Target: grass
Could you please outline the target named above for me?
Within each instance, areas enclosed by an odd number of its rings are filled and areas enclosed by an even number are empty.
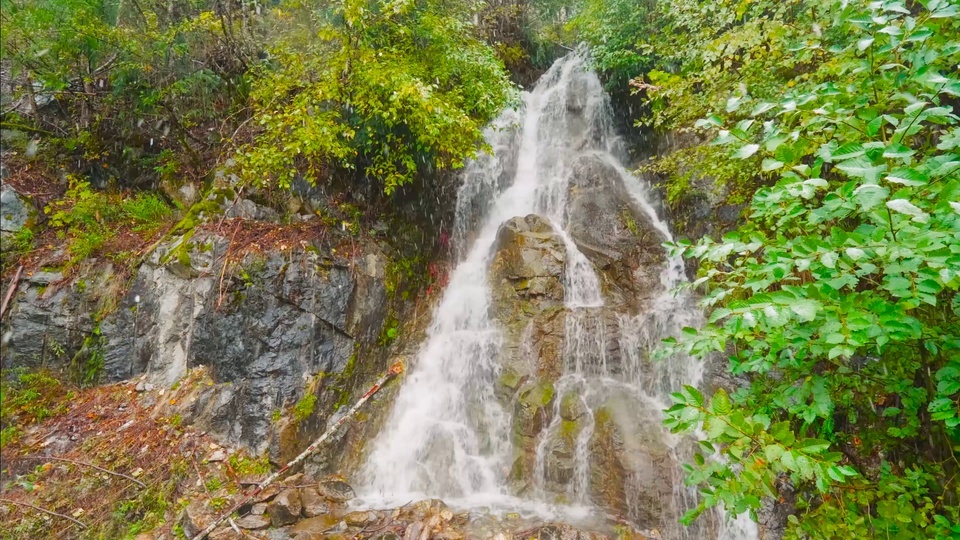
[[[87,181],[72,176],[70,187],[61,199],[51,202],[43,211],[50,216],[48,224],[56,230],[59,237],[67,241],[72,264],[102,254],[110,241],[128,231],[138,236],[154,234],[168,224],[175,211],[156,194],[147,192],[131,194],[103,192],[92,189]]]

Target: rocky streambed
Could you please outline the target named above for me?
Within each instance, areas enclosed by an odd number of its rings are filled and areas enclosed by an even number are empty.
[[[562,523],[544,523],[540,520],[526,519],[517,514],[498,516],[475,511],[468,512],[456,511],[439,499],[413,501],[398,508],[383,510],[368,510],[352,509],[353,489],[340,477],[315,478],[301,473],[290,476],[282,482],[269,487],[239,511],[240,517],[224,523],[208,536],[213,540],[256,538],[275,540],[337,540],[360,539],[389,540],[461,540],[469,539],[498,540],[601,540],[612,538],[640,540],[661,538],[656,531],[638,532],[612,522],[594,529],[585,529]],[[178,522],[182,531],[191,537],[208,526],[221,513],[218,507],[225,499],[213,498],[195,501],[184,509]]]

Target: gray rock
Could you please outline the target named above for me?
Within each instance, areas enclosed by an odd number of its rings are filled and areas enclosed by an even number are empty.
[[[32,367],[43,366],[57,367],[67,365],[82,347],[85,338],[91,335],[94,327],[93,315],[97,308],[97,303],[87,290],[96,290],[114,278],[109,268],[101,268],[102,273],[98,281],[89,285],[82,292],[79,287],[62,282],[62,274],[53,272],[40,272],[22,282],[3,322],[3,333],[1,350],[3,365],[7,367],[28,366]]]
[[[0,232],[5,233],[16,233],[27,224],[33,209],[29,202],[24,198],[12,187],[8,184],[3,184],[0,188]]]
[[[269,527],[271,523],[271,519],[263,515],[257,515],[251,514],[235,520],[237,526],[243,529],[254,530],[263,529]]]
[[[338,479],[327,479],[319,482],[317,486],[317,491],[321,498],[334,502],[346,502],[354,498],[355,494],[353,489],[350,485],[343,481]]]
[[[116,311],[101,322],[101,332],[110,345],[105,351],[104,368],[108,380],[120,380],[147,372],[152,383],[169,385],[183,377],[189,367],[207,365],[215,382],[227,383],[199,396],[188,416],[213,433],[262,453],[267,448],[279,453],[278,441],[272,438],[272,412],[294,404],[303,396],[305,377],[319,373],[334,374],[343,370],[354,353],[357,341],[375,342],[386,314],[385,261],[374,249],[355,270],[327,263],[316,251],[268,252],[260,256],[249,256],[239,263],[244,273],[227,271],[222,287],[218,277],[228,241],[222,237],[197,234],[186,257],[166,256],[175,246],[162,247],[152,259],[141,266],[133,284]],[[317,415],[318,426],[326,415]]]
[[[299,490],[292,488],[283,491],[272,501],[268,505],[267,512],[274,527],[280,527],[294,523],[299,519],[302,509],[302,505]]]
[[[573,164],[568,192],[568,229],[571,237],[578,248],[600,271],[606,295],[616,303],[634,303],[636,297],[642,298],[659,291],[661,275],[665,267],[666,253],[661,245],[667,238],[657,229],[648,214],[638,207],[624,186],[619,171],[611,164],[596,156],[586,155]]]
[[[206,507],[205,501],[201,500],[194,500],[187,505],[181,513],[178,522],[185,534],[189,537],[193,537],[212,523],[215,518]]]
[[[268,505],[265,503],[256,503],[251,507],[250,514],[259,516],[265,514],[267,510]]]

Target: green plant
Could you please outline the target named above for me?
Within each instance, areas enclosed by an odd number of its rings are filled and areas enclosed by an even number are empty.
[[[293,410],[295,418],[299,422],[306,420],[314,412],[317,399],[316,395],[311,393],[307,393],[296,403]]]
[[[64,390],[63,384],[48,371],[42,370],[30,370],[23,368],[6,369],[0,382],[0,426],[2,426],[2,445],[8,444],[17,438],[22,431],[23,426],[41,422],[48,417],[56,416],[65,412],[74,394],[72,390]]]
[[[483,125],[499,113],[508,98],[509,82],[492,49],[475,37],[470,9],[462,3],[396,1],[387,4],[368,0],[347,0],[316,9],[299,2],[284,2],[279,8],[287,23],[272,49],[271,64],[258,67],[251,94],[260,130],[252,144],[241,146],[237,155],[237,170],[246,180],[288,187],[299,174],[312,183],[328,180],[332,169],[356,170],[388,194],[428,171],[461,167],[481,147]]]
[[[75,383],[82,387],[94,385],[98,383],[104,367],[104,355],[105,339],[101,333],[99,325],[96,325],[90,335],[84,338],[83,344],[71,361],[70,372]]]
[[[256,458],[247,455],[243,452],[235,452],[228,457],[228,461],[232,469],[239,475],[264,475],[270,472],[271,468],[269,459],[266,455]]]
[[[719,389],[709,401],[691,386],[674,395],[675,405],[667,411],[667,425],[676,432],[702,427],[705,437],[694,463],[688,466],[688,481],[701,487],[702,502],[685,520],[719,503],[732,512],[756,511],[764,497],[777,497],[778,477],[788,477],[797,490],[796,514],[790,517],[788,538],[955,538],[960,532],[960,294],[960,120],[953,110],[960,92],[956,69],[960,54],[960,4],[931,0],[908,6],[900,2],[805,2],[819,25],[790,45],[798,58],[817,58],[817,67],[770,99],[739,92],[719,111],[696,124],[717,134],[714,143],[730,150],[729,160],[751,160],[777,181],[753,195],[748,222],[722,239],[672,244],[672,251],[700,261],[700,276],[692,286],[704,286],[709,323],[700,330],[689,329],[668,348],[701,357],[727,351],[732,373],[749,377],[749,384],[731,393]],[[775,50],[786,50],[786,43],[774,42]]]

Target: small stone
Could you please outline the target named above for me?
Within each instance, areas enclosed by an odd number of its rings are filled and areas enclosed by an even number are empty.
[[[419,540],[420,536],[424,529],[423,523],[416,521],[409,524],[405,530],[403,540]]]
[[[221,449],[217,450],[207,458],[207,462],[221,462],[226,460],[227,456],[225,451]]]
[[[298,473],[291,476],[286,479],[281,483],[286,486],[291,487],[295,487],[300,485],[304,483],[303,481],[304,477],[303,473]]]
[[[335,502],[347,502],[355,497],[354,491],[350,485],[343,481],[338,479],[327,479],[317,484],[317,490],[320,496],[328,500]]]
[[[204,501],[200,500],[195,500],[184,508],[178,521],[185,534],[189,537],[194,537],[205,528],[213,521],[214,517],[206,511]]]
[[[368,511],[355,511],[344,516],[344,519],[348,525],[357,526],[362,526],[375,521],[378,519],[376,513]]]
[[[144,392],[146,389],[145,384],[143,381],[139,381],[134,389],[138,392]]]
[[[245,540],[242,535],[238,533],[229,525],[219,527],[208,536],[209,540]]]
[[[242,529],[255,530],[267,528],[271,523],[272,520],[263,515],[255,515],[251,514],[235,520],[236,525]]]
[[[319,494],[315,488],[302,488],[300,491],[302,506],[302,516],[309,518],[329,513],[330,507],[326,502]]]
[[[265,514],[268,506],[266,503],[258,503],[253,505],[250,511],[250,515],[257,515],[257,516]]]
[[[268,510],[273,526],[280,527],[294,523],[298,520],[302,510],[302,505],[298,489],[286,489],[279,494],[268,506]]]
[[[318,534],[341,532],[346,529],[346,523],[342,522],[338,517],[330,515],[324,515],[302,520],[298,522],[290,529],[290,533],[295,535],[299,533]]]
[[[279,494],[282,489],[278,484],[273,484],[268,486],[253,499],[252,502],[257,503],[265,502],[269,501]]]

